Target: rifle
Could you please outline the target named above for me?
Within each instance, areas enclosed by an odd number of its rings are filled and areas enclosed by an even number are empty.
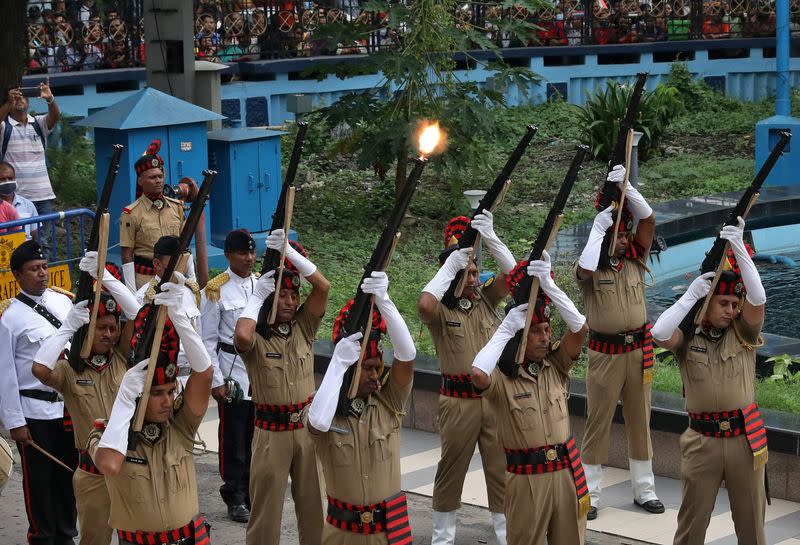
[[[732,208],[723,226],[738,225],[738,217],[746,218],[752,206],[756,202],[761,187],[788,144],[792,134],[786,131],[781,131],[779,141],[772,150],[751,183],[742,196],[736,206]],[[697,313],[690,313],[689,316],[694,315],[694,322],[697,327],[694,333],[698,332],[706,313],[707,309],[720,278],[720,274],[724,269],[725,259],[730,242],[717,236],[710,250],[706,255],[701,265],[701,275],[712,271],[716,271],[710,289]]]
[[[348,395],[349,399],[355,397],[360,374],[360,367],[369,338],[372,322],[372,313],[373,307],[372,296],[363,292],[361,288],[364,279],[370,277],[373,271],[385,271],[390,262],[392,253],[397,241],[401,224],[419,182],[420,176],[428,161],[425,157],[414,158],[414,166],[404,187],[396,202],[385,227],[369,260],[364,268],[364,272],[358,284],[354,302],[350,308],[348,317],[343,324],[344,336],[348,336],[360,331],[364,333],[361,352],[358,363],[352,367],[350,390]]]
[[[560,225],[563,219],[563,212],[572,189],[576,181],[583,162],[589,151],[588,147],[584,145],[578,145],[574,156],[564,180],[549,211],[545,221],[534,242],[528,258],[528,262],[541,259],[543,252],[549,248],[556,236]],[[513,306],[529,303],[524,329],[508,342],[501,355],[500,362],[503,369],[516,369],[516,365],[524,362],[528,332],[530,328],[535,304],[539,290],[539,279],[524,274],[514,295]]]
[[[100,242],[100,231],[101,223],[108,222],[109,205],[116,176],[118,172],[121,155],[124,146],[115,143],[112,147],[113,151],[103,188],[92,225],[86,251],[98,251]],[[85,356],[81,353],[86,349],[90,351],[93,338],[99,299],[99,294],[95,293],[94,308],[91,322],[81,327],[73,336],[71,343],[73,349],[69,353],[68,360],[71,367],[78,373],[82,372],[85,367],[84,357],[88,357],[88,352]],[[93,280],[90,274],[82,271],[79,277],[75,303],[88,300],[92,293],[92,286]],[[105,258],[101,259],[98,255],[98,272],[97,287],[99,292],[105,267]],[[107,230],[103,242],[103,248],[107,247],[108,237]]]
[[[624,164],[629,170],[630,154],[630,149],[632,145],[632,133],[634,129],[639,107],[648,73],[638,73],[636,82],[633,89],[624,118],[620,122],[619,130],[613,151],[608,162],[607,173],[611,171],[615,165]],[[601,211],[612,205],[617,209],[617,224],[622,213],[624,195],[617,196],[618,189],[617,184],[606,180],[603,185],[601,192],[596,204],[596,210]],[[608,262],[612,245],[612,239],[616,237],[616,232],[607,232],[602,244],[600,261],[603,266]]]
[[[528,125],[525,133],[510,156],[502,169],[495,179],[492,185],[480,201],[478,206],[471,216],[471,221],[477,215],[493,208],[504,192],[510,177],[538,130],[536,126]],[[466,275],[463,270],[458,272],[451,287],[443,298],[449,308],[454,308],[456,299],[461,296],[466,279]],[[474,249],[478,243],[478,231],[472,227],[471,222],[459,239],[458,244],[459,249],[470,247]]]
[[[162,334],[167,315],[167,307],[149,303],[149,308],[145,315],[141,333],[138,338],[131,354],[131,361],[135,363],[148,358],[147,374],[141,399],[138,405],[131,436],[134,445],[136,440],[135,433],[141,430],[160,348]],[[178,251],[170,257],[169,261],[164,273],[155,289],[156,293],[160,292],[164,284],[171,281],[174,273],[180,264],[185,263],[185,253],[188,249],[207,200],[217,173],[211,169],[203,172],[204,178],[197,195],[192,203],[189,214],[179,236]]]

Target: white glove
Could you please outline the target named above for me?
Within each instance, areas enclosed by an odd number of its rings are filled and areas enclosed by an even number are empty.
[[[102,283],[104,288],[110,293],[120,307],[125,316],[129,320],[134,320],[141,306],[129,288],[114,277],[108,270],[104,268]],[[91,251],[86,253],[79,263],[79,267],[81,271],[89,273],[92,277],[96,279],[98,266],[97,259],[97,252]]]
[[[240,319],[245,318],[257,321],[260,310],[265,301],[275,290],[274,271],[269,271],[258,279],[256,283],[252,294],[248,299],[245,307],[240,315]]]
[[[136,400],[143,392],[147,373],[146,367],[149,362],[149,358],[139,362],[125,373],[119,387],[106,428],[99,442],[98,447],[112,449],[124,455],[127,453],[128,441],[128,435],[132,418],[135,412]]]
[[[620,190],[623,188],[622,184],[625,180],[626,169],[623,165],[619,164],[614,166],[607,176],[607,181],[619,184]]]
[[[541,260],[536,260],[529,263],[527,271],[528,275],[539,278],[541,288],[550,298],[558,309],[563,319],[573,333],[580,331],[586,321],[585,316],[581,314],[571,300],[555,283],[550,274],[551,268],[551,264],[549,254],[545,251],[543,251]]]
[[[126,286],[131,292],[135,294],[137,290],[136,285],[136,281],[135,266],[133,262],[123,263],[122,268],[123,277]]]
[[[90,315],[87,306],[89,301],[83,301],[76,304],[71,308],[61,326],[56,332],[44,341],[35,355],[33,362],[44,365],[52,370],[55,366],[63,350],[74,334],[80,327],[90,322]],[[80,347],[75,347],[76,350],[80,350]]]
[[[732,226],[728,225],[724,226],[720,233],[720,238],[728,241],[733,251],[740,270],[743,283],[747,291],[746,295],[746,299],[752,306],[759,306],[766,303],[766,294],[759,275],[754,263],[746,250],[743,239],[745,221],[740,217],[738,217],[738,226]]]
[[[517,265],[513,255],[504,243],[503,243],[496,234],[493,227],[493,215],[490,210],[485,210],[481,213],[476,215],[471,222],[471,226],[480,233],[487,248],[497,261],[503,273],[507,274]]]
[[[652,209],[638,190],[638,189],[629,183],[627,184],[626,198],[628,202],[628,206],[635,220],[637,220],[649,217],[653,213]],[[626,185],[625,178],[626,168],[622,165],[617,165],[608,173],[607,181],[617,183],[621,192]]]
[[[386,322],[387,330],[393,346],[394,357],[399,361],[408,362],[414,360],[416,356],[416,349],[411,335],[407,325],[396,306],[387,294],[389,281],[385,272],[373,271],[370,277],[364,279],[361,286],[362,292],[374,295],[375,304]]]
[[[284,230],[282,229],[276,229],[270,233],[266,240],[266,247],[280,252],[285,249],[285,258],[292,262],[302,277],[307,277],[313,274],[317,269],[316,265],[296,251],[289,243]]]
[[[520,330],[524,328],[528,304],[526,303],[513,308],[506,316],[503,321],[487,344],[478,352],[471,367],[479,369],[487,375],[491,375],[495,368],[506,345],[516,334]]]
[[[203,372],[211,366],[211,360],[199,334],[194,328],[190,319],[184,312],[177,312],[173,313],[173,307],[167,306],[168,310],[169,316],[175,328],[180,340],[180,344],[193,371],[198,373]]]
[[[611,205],[597,214],[593,223],[592,229],[585,246],[578,261],[578,265],[583,269],[589,271],[596,271],[599,262],[602,244],[605,235],[608,228],[612,226],[614,222],[612,215],[613,207]]]
[[[82,272],[86,272],[91,275],[92,278],[97,279],[98,265],[97,256],[98,258],[98,253],[95,251],[87,251],[84,256],[79,263],[79,268]]]
[[[196,274],[194,262],[194,257],[189,253],[186,263],[185,271],[185,275],[187,279],[196,279]]]
[[[358,360],[360,354],[362,333],[358,332],[342,339],[337,343],[322,381],[316,393],[309,409],[308,418],[309,423],[318,431],[327,432],[333,419],[337,405],[344,375],[349,367]]]
[[[423,288],[423,292],[431,293],[439,302],[449,288],[457,273],[467,267],[471,252],[471,248],[464,248],[453,251],[449,256],[431,281]]]
[[[153,301],[156,305],[162,305],[166,306],[170,314],[170,318],[181,310],[183,304],[184,288],[186,278],[182,273],[175,271],[174,276],[175,282],[166,282],[161,286],[161,290],[154,296]]]
[[[661,314],[656,322],[653,326],[651,332],[654,339],[661,341],[669,340],[684,318],[691,310],[697,301],[703,298],[709,293],[715,272],[708,272],[694,279],[684,294],[670,307]]]

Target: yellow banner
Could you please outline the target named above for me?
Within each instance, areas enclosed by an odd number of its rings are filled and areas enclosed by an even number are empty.
[[[0,271],[5,271],[0,273],[0,300],[10,299],[15,296],[19,291],[19,287],[16,280],[10,270],[10,258],[14,250],[26,240],[25,233],[21,232],[0,236]],[[49,268],[49,285],[59,287],[70,291],[72,284],[68,265],[64,264],[55,266]]]

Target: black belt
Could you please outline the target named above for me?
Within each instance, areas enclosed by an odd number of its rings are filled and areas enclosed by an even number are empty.
[[[529,450],[526,452],[506,452],[507,465],[534,465],[543,464],[568,457],[568,450],[565,444],[560,444],[550,448],[544,448],[533,450]],[[555,450],[555,456],[551,453]]]
[[[335,519],[339,521],[350,523],[365,524],[371,523],[374,524],[385,524],[386,513],[384,508],[376,507],[370,511],[364,512],[353,510],[344,509],[339,507],[329,501],[327,509],[327,514]],[[368,513],[371,513],[371,516],[364,516]]]
[[[234,355],[238,354],[233,344],[226,343],[222,342],[217,342],[217,352],[222,351]]]
[[[51,391],[47,391],[32,389],[26,389],[24,390],[20,390],[19,392],[21,396],[49,402],[54,403],[62,400],[57,392]]]
[[[690,428],[700,433],[711,434],[718,434],[731,431],[741,430],[744,426],[744,419],[740,416],[732,416],[726,419],[706,420],[700,420],[690,417]]]
[[[590,340],[598,342],[604,342],[615,345],[636,344],[644,344],[646,332],[642,329],[633,332],[613,334],[605,334],[590,330],[589,335]]]

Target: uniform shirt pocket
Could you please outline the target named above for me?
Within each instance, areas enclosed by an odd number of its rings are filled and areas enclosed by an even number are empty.
[[[534,398],[535,394],[530,397],[509,400],[509,407],[511,411],[511,415],[518,428],[522,430],[533,430],[537,411]]]
[[[124,463],[128,466],[126,472],[129,483],[126,487],[126,495],[135,503],[144,503],[148,501],[152,494],[150,468],[149,464],[140,464],[127,461]]]
[[[189,461],[185,459],[192,454],[181,448],[174,452],[166,452],[164,459],[165,469],[167,476],[168,487],[171,492],[180,492],[186,489],[189,483],[189,477],[188,473],[189,467]]]
[[[343,467],[350,466],[355,462],[354,443],[354,439],[352,434],[337,434],[330,432],[332,436],[331,445],[333,462],[336,467]]]
[[[566,397],[564,392],[560,390],[549,393],[549,401],[551,414],[554,422],[559,422],[568,416],[566,404]]]
[[[369,442],[370,452],[373,459],[383,461],[391,457],[390,446],[391,431],[388,431],[373,428],[369,430]]]
[[[25,335],[32,344],[35,344],[40,342],[52,335],[52,328],[45,326],[36,326],[26,331]]]
[[[692,351],[691,348],[687,354],[685,367],[687,375],[692,382],[701,383],[711,380],[711,371],[707,352],[702,352]]]
[[[626,289],[628,302],[632,304],[640,304],[644,299],[645,282],[639,275],[631,275],[627,282]]]

